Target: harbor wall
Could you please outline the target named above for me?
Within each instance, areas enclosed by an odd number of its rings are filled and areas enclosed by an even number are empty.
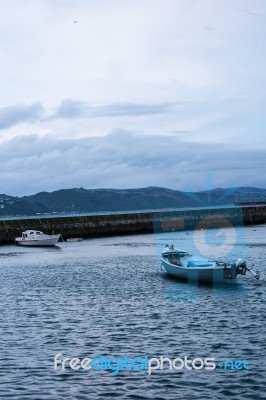
[[[49,234],[56,233],[61,233],[64,239],[77,237],[86,238],[91,238],[124,235],[182,230],[207,229],[213,227],[224,227],[263,224],[266,222],[266,206],[250,206],[250,207],[210,208],[187,210],[128,213],[101,215],[75,216],[51,217],[11,219],[7,220],[0,220],[0,244],[14,243],[14,238],[21,235],[22,231],[29,229],[39,230]]]

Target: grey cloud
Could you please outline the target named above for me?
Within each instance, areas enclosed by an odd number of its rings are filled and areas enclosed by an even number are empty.
[[[157,104],[126,103],[117,103],[106,105],[91,105],[87,102],[68,99],[62,101],[56,109],[54,113],[49,116],[45,116],[44,108],[41,103],[37,102],[30,105],[23,105],[23,104],[0,108],[0,129],[4,129],[23,122],[32,122],[49,120],[54,119],[73,119],[81,117],[84,118],[112,117],[123,116],[142,116],[154,114],[160,114],[172,111],[179,105],[183,103],[173,103],[169,102]]]
[[[28,121],[33,122],[40,119],[42,116],[44,111],[42,105],[37,102],[30,105],[25,105],[21,104],[8,107],[0,108],[0,130],[22,122]]]
[[[82,187],[88,188],[103,187],[123,188],[153,186],[161,186],[184,190],[205,190],[205,177],[213,173],[213,183],[214,187],[251,186],[265,187],[265,179],[261,171],[266,169],[265,151],[261,150],[249,150],[233,146],[195,143],[189,143],[181,140],[174,136],[164,136],[146,135],[119,130],[103,137],[97,137],[61,140],[48,136],[44,137],[32,136],[18,137],[2,144],[0,149],[1,169],[1,192],[14,195],[29,194],[45,190],[49,191],[61,188]]]
[[[58,118],[71,118],[78,117],[84,115],[87,111],[87,106],[86,102],[67,100],[63,100],[60,104],[56,110],[55,114],[51,117]]]
[[[65,118],[86,117],[104,117],[127,116],[140,116],[152,114],[158,114],[167,112],[171,111],[178,105],[183,103],[173,103],[169,102],[157,104],[152,104],[130,103],[125,102],[123,103],[117,103],[105,105],[91,105],[86,102],[78,101],[67,99],[62,101],[51,118]]]

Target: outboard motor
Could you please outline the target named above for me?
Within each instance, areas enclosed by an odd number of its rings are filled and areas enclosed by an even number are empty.
[[[236,265],[236,273],[241,275],[245,275],[247,270],[248,270],[247,265],[247,263],[240,258],[238,258],[235,265]]]
[[[257,280],[260,279],[260,274],[255,272],[250,268],[247,266],[246,262],[239,258],[236,263],[235,265],[236,267],[236,273],[238,274],[245,275],[246,273],[246,271],[250,271],[255,277]]]

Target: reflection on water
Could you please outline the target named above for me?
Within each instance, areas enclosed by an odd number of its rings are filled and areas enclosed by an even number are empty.
[[[238,298],[242,297],[247,295],[244,280],[242,280],[240,284],[236,285],[224,284],[210,284],[202,282],[193,282],[195,281],[188,282],[180,280],[175,280],[179,282],[173,283],[172,281],[176,279],[166,277],[167,280],[171,281],[166,286],[164,290],[164,297],[166,301],[184,301],[182,302],[200,301],[201,296],[203,296],[207,292],[213,296],[226,297],[231,299]]]
[[[5,253],[0,253],[0,257],[14,257],[19,256],[24,253],[18,252],[13,252],[7,253],[7,252]]]
[[[0,363],[0,398],[7,399],[105,399],[215,399],[259,399],[264,397],[265,368],[264,363],[266,347],[265,334],[265,256],[266,228],[262,226],[255,231],[245,227],[245,233],[231,252],[232,259],[244,253],[249,264],[261,272],[263,279],[257,282],[251,275],[245,276],[241,285],[216,286],[187,283],[161,276],[157,271],[159,253],[166,243],[172,244],[194,253],[194,247],[191,232],[174,232],[162,234],[98,239],[60,245],[59,248],[18,248],[14,246],[2,246],[0,257]],[[215,357],[217,361],[228,358],[245,359],[250,362],[250,371],[193,371],[183,370],[178,372],[157,370],[151,377],[144,371],[136,372],[124,371],[115,376],[109,371],[66,371],[62,373],[53,371],[53,357],[59,352],[68,357],[101,356],[158,356],[163,355],[173,358],[186,355],[192,357]]]

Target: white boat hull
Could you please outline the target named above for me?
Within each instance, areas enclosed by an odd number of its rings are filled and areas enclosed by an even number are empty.
[[[36,238],[23,238],[19,237],[15,239],[15,243],[18,245],[25,246],[55,246],[60,238],[60,234],[58,235],[42,235],[42,237]]]
[[[235,268],[231,267],[227,268],[212,267],[208,268],[196,268],[192,267],[192,268],[173,265],[161,258],[162,268],[167,274],[183,280],[192,281],[211,283],[238,283],[239,281],[237,278]]]

